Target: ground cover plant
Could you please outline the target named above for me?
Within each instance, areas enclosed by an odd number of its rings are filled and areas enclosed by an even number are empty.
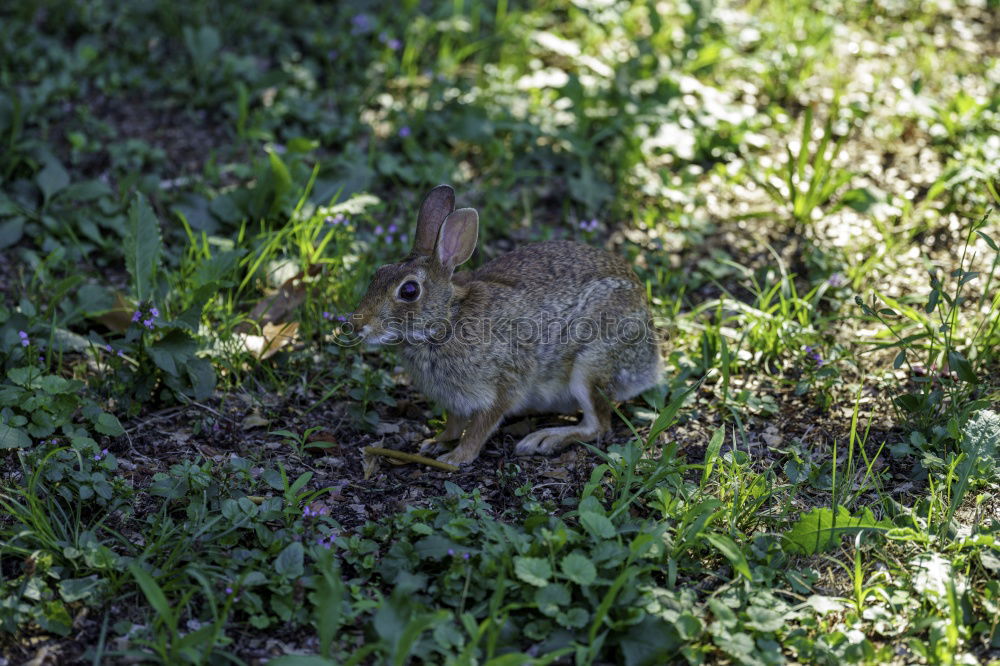
[[[5,3],[0,21],[0,664],[321,664],[1000,663],[1000,79],[1000,7],[995,0],[960,2],[636,2],[270,3],[252,10],[233,2],[92,2]],[[453,473],[364,453],[369,446],[415,452],[445,416],[405,382],[392,351],[342,345],[346,321],[376,267],[406,253],[422,193],[446,181],[481,215],[476,266],[525,242],[566,237],[605,247],[627,258],[646,285],[661,334],[666,371],[659,386],[616,408],[614,435],[598,446],[574,445],[551,457],[515,457],[512,445],[551,416],[505,422],[476,462]]]

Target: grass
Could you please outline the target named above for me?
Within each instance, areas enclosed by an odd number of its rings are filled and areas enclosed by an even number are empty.
[[[0,10],[0,650],[0,663],[327,664],[1000,663],[1000,509],[997,461],[1000,427],[1000,226],[996,4],[790,3],[402,3],[395,9],[278,2],[253,12],[225,3],[32,3]],[[455,184],[461,206],[476,206],[483,224],[474,266],[530,241],[570,237],[626,256],[644,282],[663,335],[666,372],[659,387],[616,409],[615,435],[602,446],[576,446],[549,458],[518,458],[511,451],[524,422],[505,423],[476,463],[453,474],[367,457],[369,445],[413,451],[441,425],[442,412],[409,387],[392,354],[339,345],[341,327],[377,267],[405,255],[421,195],[441,181]]]

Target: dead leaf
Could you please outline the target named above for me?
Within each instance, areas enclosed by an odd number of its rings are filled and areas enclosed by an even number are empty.
[[[253,328],[253,321],[263,328],[266,324],[288,321],[291,315],[306,298],[306,284],[303,278],[307,276],[311,277],[317,275],[323,268],[317,264],[312,264],[305,272],[301,271],[284,282],[279,289],[261,299],[255,306],[248,315],[249,321],[243,323],[236,327],[236,331],[240,333],[249,333]]]
[[[379,467],[381,456],[375,455],[363,454],[363,479],[368,480],[375,474]]]
[[[761,437],[767,446],[772,447],[776,447],[781,444],[782,440],[777,428],[773,425],[767,427],[761,435]]]
[[[375,432],[377,435],[382,436],[393,434],[398,434],[400,431],[400,427],[397,423],[380,422],[375,427]]]
[[[248,415],[244,418],[241,424],[241,428],[244,430],[267,426],[269,424],[269,420],[264,418],[259,414],[255,412]]]
[[[283,347],[294,341],[299,325],[298,321],[284,324],[278,324],[268,323],[263,326],[262,335],[243,334],[242,339],[245,348],[260,360],[266,360],[275,354]]]
[[[565,482],[570,480],[570,473],[564,468],[557,468],[542,473],[543,477],[554,479]]]
[[[115,290],[114,295],[115,303],[112,309],[92,319],[102,324],[110,330],[116,332],[121,333],[126,331],[132,323],[132,317],[135,307],[127,301],[121,292]]]
[[[326,430],[310,433],[307,441],[304,446],[305,450],[314,455],[320,455],[326,453],[332,448],[338,446],[335,440],[334,434]]]

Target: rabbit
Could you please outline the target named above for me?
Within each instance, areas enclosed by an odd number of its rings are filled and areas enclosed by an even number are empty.
[[[478,213],[472,208],[455,209],[455,191],[445,184],[430,190],[420,206],[412,251],[401,262],[379,267],[351,319],[355,331],[367,344],[399,344],[402,362],[416,388],[444,407],[448,415],[443,433],[423,444],[421,453],[440,454],[439,460],[456,465],[472,462],[504,417],[534,412],[583,413],[577,425],[542,428],[523,437],[514,448],[518,455],[550,454],[568,442],[596,440],[610,429],[611,400],[627,400],[659,383],[662,373],[658,339],[653,328],[645,289],[626,261],[602,249],[571,241],[550,241],[527,244],[470,271],[454,271],[472,256],[478,237]],[[449,452],[444,444],[458,440]]]

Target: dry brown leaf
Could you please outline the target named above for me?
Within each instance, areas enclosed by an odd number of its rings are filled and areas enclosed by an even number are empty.
[[[116,332],[121,333],[126,331],[132,323],[131,319],[135,308],[125,298],[121,292],[114,291],[115,303],[112,309],[92,319],[102,324],[110,330]]]
[[[276,323],[290,320],[291,315],[305,299],[307,286],[303,279],[307,275],[311,277],[317,275],[323,267],[314,264],[309,266],[306,272],[301,271],[289,279],[276,291],[262,298],[255,306],[248,315],[249,321],[242,323],[236,328],[236,332],[249,333],[253,328],[253,321],[262,326],[271,323]]]
[[[242,334],[243,346],[256,357],[261,360],[266,360],[275,354],[283,347],[293,342],[299,326],[297,321],[284,324],[267,323],[263,326],[262,335]]]
[[[241,423],[241,427],[243,430],[247,430],[259,427],[263,427],[268,425],[269,421],[257,413],[251,413],[246,416]]]

